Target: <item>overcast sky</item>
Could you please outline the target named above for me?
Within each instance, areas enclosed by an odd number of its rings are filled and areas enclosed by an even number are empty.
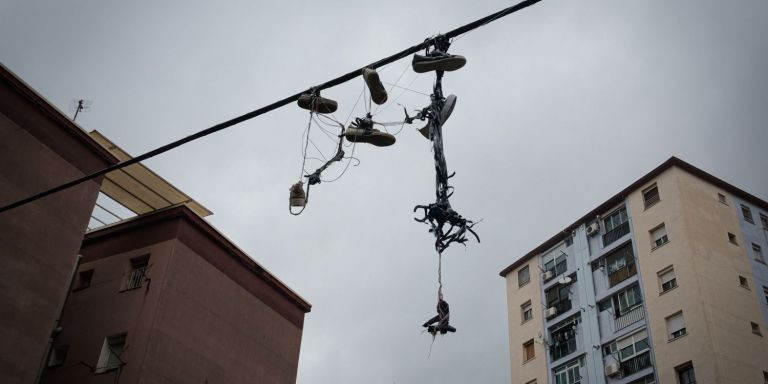
[[[434,200],[434,172],[430,143],[414,131],[422,125],[406,126],[390,148],[356,145],[354,155],[360,161],[335,182],[313,187],[307,210],[298,218],[287,213],[288,188],[300,174],[302,137],[309,114],[291,105],[152,159],[145,163],[215,213],[208,220],[249,254],[314,305],[305,322],[298,376],[299,383],[502,383],[510,381],[505,285],[500,270],[671,156],[676,156],[760,197],[768,199],[768,1],[723,1],[705,0],[651,1],[623,0],[581,1],[545,0],[535,6],[492,23],[455,41],[450,51],[467,57],[468,65],[445,76],[444,92],[458,95],[458,104],[444,128],[446,159],[451,172],[455,170],[453,207],[469,219],[484,219],[476,228],[483,242],[449,248],[443,259],[444,290],[458,333],[437,338],[430,352],[431,337],[419,325],[435,313],[437,258],[426,226],[413,221],[412,206]],[[99,130],[134,156],[327,80],[512,4],[504,1],[248,1],[204,2],[176,1],[68,1],[0,0],[0,61],[68,115],[73,98],[92,99],[92,107],[77,120],[85,130]],[[411,109],[426,107],[433,75],[413,73],[407,59],[381,69],[382,80],[411,88],[396,101]],[[358,79],[322,93],[340,103],[337,120],[365,113],[361,104],[352,110],[364,84]],[[326,156],[333,154],[332,142],[313,126],[311,137]],[[402,119],[402,107],[393,104],[375,115],[380,122]],[[327,169],[326,178],[339,176],[343,163]],[[403,92],[394,89],[390,101]]]

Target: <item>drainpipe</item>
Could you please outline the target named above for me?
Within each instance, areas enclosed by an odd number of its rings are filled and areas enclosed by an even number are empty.
[[[65,297],[61,302],[55,322],[50,334],[46,348],[44,353],[36,376],[35,383],[40,383],[44,369],[46,368],[47,362],[54,340],[62,330],[60,325],[65,305],[68,299],[74,283],[75,277],[83,255],[77,255],[75,263],[71,272],[70,280]]]

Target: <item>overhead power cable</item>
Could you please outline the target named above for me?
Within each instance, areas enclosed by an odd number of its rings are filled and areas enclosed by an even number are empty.
[[[296,101],[303,94],[324,90],[344,83],[360,76],[363,68],[371,68],[375,69],[394,62],[434,45],[434,39],[428,39],[420,43],[412,46],[397,53],[306,90],[287,97],[255,110],[200,131],[125,161],[120,162],[100,170],[7,205],[0,208],[0,212],[4,212],[77,185],[104,175],[110,172],[138,163],[195,140],[251,119]],[[443,34],[447,38],[452,39],[491,22],[540,2],[542,0],[526,0]]]

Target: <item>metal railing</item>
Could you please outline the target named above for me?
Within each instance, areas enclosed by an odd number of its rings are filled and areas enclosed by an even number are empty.
[[[557,314],[551,318],[556,317],[568,311],[572,308],[572,304],[571,300],[562,300],[552,306],[556,308]]]
[[[628,221],[627,221],[607,232],[602,236],[603,246],[605,247],[627,234],[628,234],[630,230]]]
[[[644,315],[643,306],[639,305],[631,309],[617,317],[614,322],[615,327],[615,331],[619,331],[643,319],[644,319]]]
[[[650,350],[645,352],[630,359],[620,363],[622,373],[625,377],[632,374],[636,373],[642,370],[651,366]]]
[[[133,269],[127,281],[126,285],[126,289],[132,289],[140,287],[145,279],[147,267],[146,266],[142,267]]]

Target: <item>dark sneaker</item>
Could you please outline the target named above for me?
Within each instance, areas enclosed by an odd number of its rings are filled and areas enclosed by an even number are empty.
[[[453,326],[447,325],[433,325],[427,327],[427,332],[434,335],[438,333],[438,332],[443,335],[449,332],[454,333],[456,332],[456,330]]]
[[[345,129],[343,135],[349,142],[357,142],[368,143],[379,147],[390,146],[395,143],[396,139],[393,135],[372,128],[368,129],[357,127],[351,125]]]
[[[444,71],[453,71],[461,68],[466,64],[466,60],[463,56],[457,55],[453,55],[438,51],[433,51],[426,55],[421,55],[415,54],[413,58],[412,65],[415,72],[422,73],[439,70]]]
[[[371,100],[375,103],[379,105],[384,104],[387,100],[387,93],[385,88],[381,82],[378,73],[374,69],[366,68],[362,71],[363,77],[370,91],[371,96]]]
[[[446,99],[441,112],[440,117],[443,125],[451,115],[456,103],[457,99],[456,95],[450,94]],[[426,124],[428,125],[418,130],[422,135],[429,140],[430,139],[429,134],[429,128],[430,124]]]
[[[292,185],[290,189],[290,194],[289,201],[291,207],[302,207],[306,205],[306,194],[304,191],[303,186],[301,182],[297,182],[296,184]]]
[[[334,113],[337,109],[337,102],[320,96],[315,97],[314,104],[314,108],[312,108],[312,102],[313,96],[309,94],[303,94],[298,99],[297,103],[302,109],[312,110],[317,113]]]

